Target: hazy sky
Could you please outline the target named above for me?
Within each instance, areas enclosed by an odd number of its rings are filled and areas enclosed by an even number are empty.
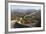
[[[34,9],[38,10],[41,9],[41,6],[21,6],[15,5],[11,5],[11,9],[13,10],[20,9],[26,9],[24,10],[29,9]]]

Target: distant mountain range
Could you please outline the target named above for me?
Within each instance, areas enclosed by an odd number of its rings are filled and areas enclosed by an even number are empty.
[[[39,12],[40,14],[41,10],[29,9],[23,10],[25,9],[14,9],[16,10],[11,10],[11,14],[14,15],[27,15],[34,12],[38,13]]]

